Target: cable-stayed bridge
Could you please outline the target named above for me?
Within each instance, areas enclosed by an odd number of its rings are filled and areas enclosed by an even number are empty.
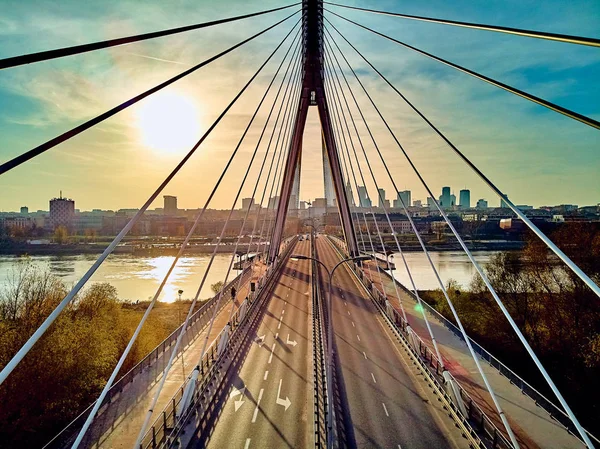
[[[412,46],[344,16],[347,9],[415,20],[599,48],[598,39],[379,11],[314,0],[305,0],[278,8],[179,28],[1,59],[0,70],[10,68],[281,12],[287,15],[270,26],[152,88],[0,165],[0,175],[12,170],[232,52],[276,28],[287,27],[287,33],[192,148],[151,195],[80,280],[0,372],[0,382],[5,382],[81,289],[259,76],[271,70],[269,83],[212,190],[97,400],[45,446],[49,448],[104,447],[108,448],[207,447],[222,448],[386,447],[401,448],[473,447],[500,448],[593,447],[600,442],[582,426],[503,302],[405,149],[400,136],[377,105],[361,73],[348,61],[347,50],[356,53],[393,95],[389,100],[405,104],[438,136],[587,287],[600,297],[599,286],[549,239],[430,119],[361,52],[353,37],[343,33],[335,23],[346,22],[550,110],[595,129],[600,128],[596,120]],[[418,279],[413,278],[384,201],[385,220],[380,227],[373,208],[351,198],[362,187],[369,204],[381,195],[381,183],[371,162],[382,163],[386,180],[399,194],[398,177],[388,166],[380,145],[382,128],[414,172],[501,311],[542,376],[553,396],[546,398],[469,337],[403,198],[398,196],[412,230],[435,275],[456,324],[441,316],[418,296]],[[245,139],[263,110],[269,111],[248,166],[236,190],[229,215],[183,324],[125,376],[118,375],[140,332]],[[305,126],[309,108],[315,106],[320,118],[326,197],[334,195],[344,238],[320,233],[313,223],[304,223],[311,232],[299,235],[285,226],[289,211],[297,207]],[[277,209],[259,209],[239,275],[230,276],[243,235],[231,247],[231,257],[221,292],[197,309],[198,299],[243,188],[250,186],[261,203],[278,194]],[[396,269],[405,269],[411,284],[403,286],[389,274],[388,252],[399,252]],[[366,108],[378,117],[376,125],[365,117]],[[243,228],[250,219],[251,204],[244,212]],[[375,223],[376,233],[368,232],[370,222]],[[261,147],[267,146],[263,158],[258,157]]]

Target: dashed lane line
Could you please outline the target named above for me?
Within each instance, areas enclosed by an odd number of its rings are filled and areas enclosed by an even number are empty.
[[[386,416],[390,417],[389,416],[389,414],[386,406],[385,403],[382,403],[383,408],[386,414]]]
[[[244,449],[248,449],[250,445],[251,439],[249,438],[247,438],[245,444]]]
[[[266,381],[268,377],[269,372],[267,369],[264,374],[263,380],[265,380]]]
[[[272,361],[273,355],[275,347],[275,343],[273,343],[270,355],[268,361],[269,365]]]
[[[359,335],[358,334],[356,335],[359,342],[361,341]]]
[[[260,402],[261,401],[264,390],[265,389],[261,389],[259,392],[259,397],[258,395],[257,401],[251,422],[254,423],[256,420],[259,408]]]
[[[377,382],[375,378],[373,373],[371,371],[371,375],[374,383],[378,383]]]

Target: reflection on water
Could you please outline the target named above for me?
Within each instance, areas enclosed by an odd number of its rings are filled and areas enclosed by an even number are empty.
[[[167,272],[174,258],[173,256],[149,257],[145,258],[126,255],[113,255],[106,260],[91,279],[91,282],[108,282],[115,286],[121,299],[134,301],[151,299]],[[169,302],[176,300],[178,296],[177,291],[183,290],[183,299],[192,298],[196,293],[211,255],[195,255],[188,257],[182,257],[164,287],[159,300]],[[69,286],[78,281],[96,259],[96,255],[79,255],[77,256],[33,256],[29,258],[34,265],[59,277]],[[431,252],[431,256],[445,284],[451,277],[467,288],[476,271],[464,253],[458,252]],[[435,277],[423,253],[410,252],[405,254],[406,259],[418,289],[437,289],[438,285]],[[224,278],[231,256],[218,253],[199,297],[204,299],[212,296],[211,285]],[[19,258],[12,256],[0,256],[0,289],[7,284],[9,277]],[[396,264],[395,276],[405,285],[410,288],[410,283],[400,255],[395,253],[393,259]],[[490,260],[494,252],[474,252],[476,261],[484,264]],[[231,272],[230,279],[235,276],[235,272]]]
[[[145,258],[123,255],[113,255],[104,262],[89,282],[108,282],[117,288],[120,299],[135,301],[151,299],[155,293],[172,263],[175,256],[149,257]],[[196,255],[189,257],[182,257],[171,274],[158,300],[169,302],[176,300],[180,289],[184,291],[182,298],[191,298],[196,294],[211,255]],[[28,258],[32,264],[59,277],[69,286],[77,282],[98,257],[94,255],[79,255],[77,256],[33,256]],[[205,299],[213,295],[211,285],[223,279],[226,273],[231,256],[217,254],[203,288],[200,293],[200,298]],[[12,256],[0,256],[0,289],[9,282],[10,275],[20,258]],[[229,279],[235,277],[236,273],[233,269]]]
[[[445,286],[449,279],[455,280],[464,287],[468,288],[473,276],[478,273],[464,252],[454,251],[447,252],[430,252],[431,258],[439,273]],[[439,285],[434,273],[424,253],[420,252],[408,252],[404,254],[408,266],[415,282],[417,289],[423,290],[438,289]],[[400,254],[395,252],[392,259],[395,264],[396,268],[394,272],[394,276],[407,287],[412,289],[410,281]],[[495,252],[487,251],[472,252],[476,261],[483,266],[490,261]]]

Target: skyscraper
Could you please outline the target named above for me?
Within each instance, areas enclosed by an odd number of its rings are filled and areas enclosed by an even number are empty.
[[[328,157],[325,145],[324,137],[322,135],[322,158],[323,166],[324,188],[324,195],[327,201],[327,206],[334,206],[335,194],[333,183],[333,179],[330,166]]]
[[[349,179],[346,185],[346,194],[348,198],[349,204],[351,206],[355,206],[355,203],[351,186]]]
[[[178,211],[177,201],[177,197],[176,196],[164,195],[163,198],[164,202],[163,215],[170,216],[176,216]]]
[[[386,193],[384,189],[380,188],[378,190],[378,204],[379,208],[383,208],[385,206],[386,202]]]
[[[470,204],[470,190],[466,189],[461,189],[460,192],[459,196],[460,200],[460,207],[463,209],[467,209],[471,207]]]
[[[403,202],[405,207],[410,207],[412,200],[411,201],[412,195],[410,191],[411,190],[403,190],[402,192],[398,192],[398,197],[394,202],[394,208],[397,209],[403,209],[402,204]]]
[[[371,207],[371,201],[368,197],[367,192],[367,190],[365,186],[358,186],[358,190],[359,202],[360,207]]]

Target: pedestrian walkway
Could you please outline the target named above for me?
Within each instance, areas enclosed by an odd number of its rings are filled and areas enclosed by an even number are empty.
[[[85,447],[113,449],[130,448],[134,445],[146,414],[156,392],[164,369],[170,356],[170,352],[165,352],[154,364],[136,377],[118,399],[96,418],[87,435]],[[208,323],[193,338],[175,360],[168,374],[154,411],[151,422],[160,417],[161,412],[182,386],[199,361],[208,330]],[[238,289],[238,283],[233,284],[237,290],[235,300],[231,301],[230,290],[225,291],[221,300],[226,306],[220,308],[208,338],[207,349],[229,320],[232,314],[249,294],[251,282],[257,282],[267,269],[264,263],[257,261],[252,264],[252,268],[244,275]],[[183,344],[187,343],[184,338]]]
[[[480,358],[481,365],[522,448],[532,449],[537,448],[551,449],[576,448],[585,448],[584,444],[570,433],[564,426],[554,419],[542,408],[536,405],[535,401],[523,393],[495,368]],[[438,317],[426,310],[426,315],[438,345],[445,366],[500,430],[504,432],[504,427],[476,366],[465,343],[446,327]],[[381,276],[388,299],[395,309],[400,312],[400,299],[404,307],[410,327],[433,349],[431,339],[415,296],[398,283],[398,291],[400,298],[396,297],[393,281],[387,273],[381,271]],[[367,261],[364,265],[364,271],[381,292],[382,290],[380,280],[375,264]]]

